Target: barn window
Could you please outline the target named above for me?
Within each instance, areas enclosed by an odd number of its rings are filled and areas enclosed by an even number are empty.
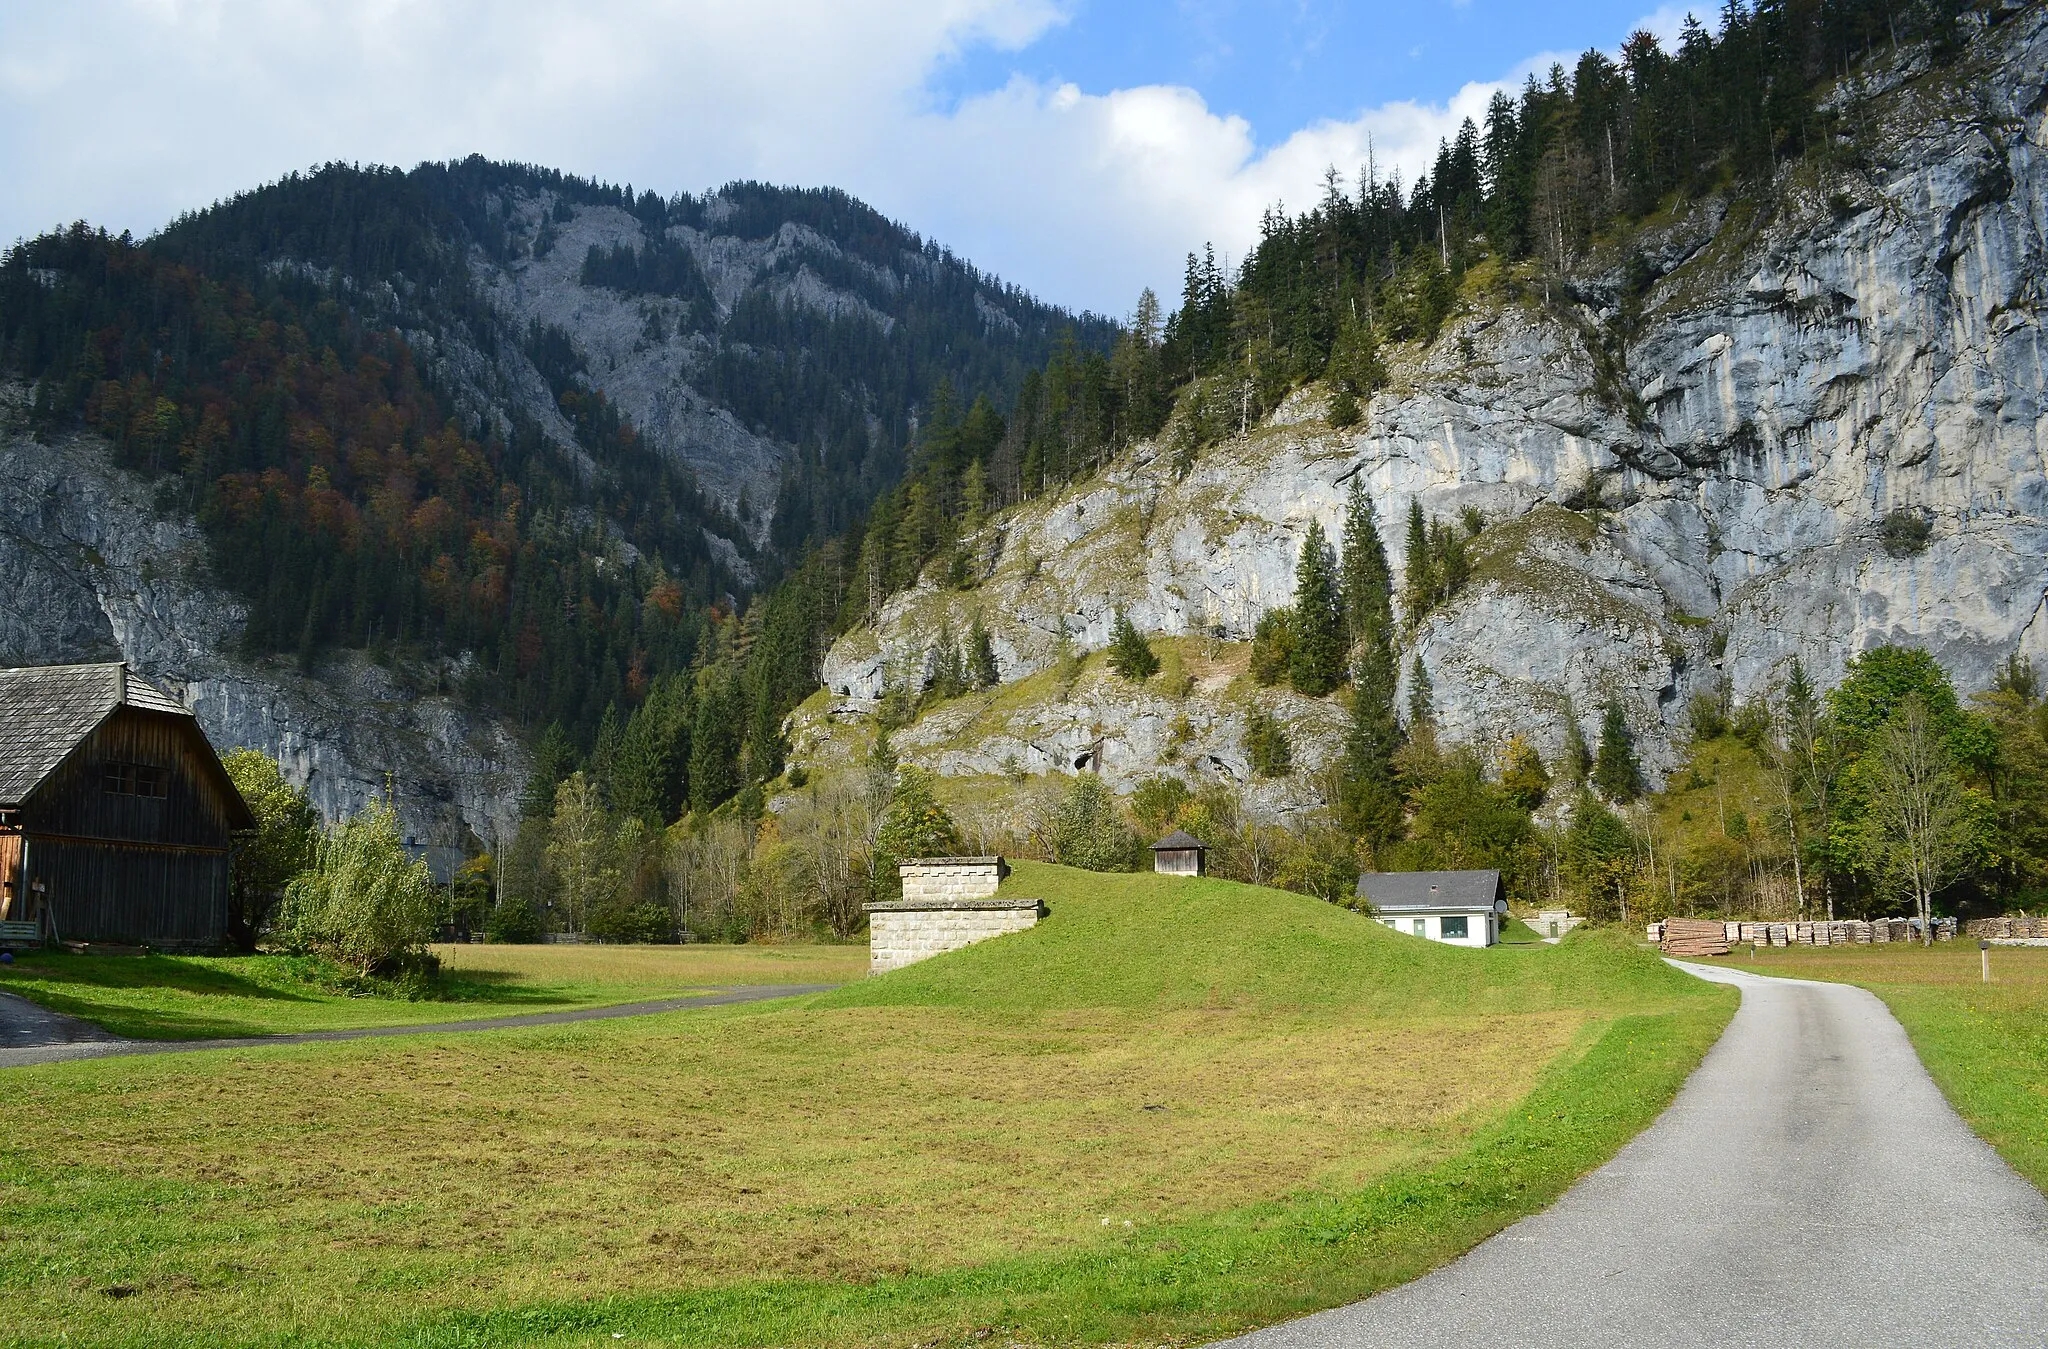
[[[103,788],[111,793],[163,799],[167,794],[167,771],[154,766],[126,763],[110,763],[104,767]]]
[[[1440,921],[1440,934],[1443,939],[1465,939],[1468,935],[1468,925],[1466,916],[1443,916]]]

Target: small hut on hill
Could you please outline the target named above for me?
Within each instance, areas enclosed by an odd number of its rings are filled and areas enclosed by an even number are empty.
[[[1183,831],[1176,830],[1152,845],[1156,873],[1181,876],[1203,876],[1206,871],[1206,846],[1199,840]]]
[[[255,828],[255,820],[191,712],[166,693],[132,674],[124,663],[0,669],[0,934],[12,939],[137,943],[172,949],[210,949],[226,942],[231,845],[235,832]]]

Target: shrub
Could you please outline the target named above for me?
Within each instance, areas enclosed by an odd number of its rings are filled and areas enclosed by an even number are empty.
[[[245,748],[231,751],[221,761],[258,822],[255,834],[241,841],[234,851],[231,879],[231,928],[237,944],[250,949],[289,883],[312,862],[319,821],[304,791],[286,783],[276,762],[260,751]]]
[[[362,812],[339,822],[317,842],[314,864],[287,887],[278,925],[292,946],[321,953],[364,976],[398,968],[425,955],[424,947],[434,936],[439,906],[432,878],[425,863],[408,857],[401,842],[397,813],[388,800],[375,800]]]
[[[1289,608],[1276,608],[1263,614],[1256,625],[1250,653],[1250,673],[1256,682],[1265,686],[1274,685],[1287,677],[1295,646],[1293,611]]]
[[[1878,530],[1881,543],[1888,555],[1899,558],[1915,556],[1925,551],[1931,538],[1932,523],[1920,513],[1907,507],[1893,510],[1883,517]]]
[[[1260,708],[1252,708],[1247,714],[1244,750],[1253,771],[1263,778],[1277,778],[1287,776],[1291,771],[1291,743],[1284,727],[1279,720]]]
[[[1100,872],[1134,871],[1141,840],[1119,819],[1114,796],[1093,773],[1083,773],[1076,778],[1056,808],[1051,832],[1055,862]]]
[[[889,897],[900,893],[899,863],[906,859],[952,855],[961,846],[957,828],[949,813],[935,796],[932,774],[912,766],[901,767],[874,844],[877,864],[874,872],[878,897]]]

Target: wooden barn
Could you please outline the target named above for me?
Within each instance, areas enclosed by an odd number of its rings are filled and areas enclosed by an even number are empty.
[[[255,820],[192,714],[170,696],[130,673],[123,663],[0,669],[0,925],[0,934],[49,940],[144,944],[161,949],[212,949],[226,943],[230,861],[235,832],[255,828]]]

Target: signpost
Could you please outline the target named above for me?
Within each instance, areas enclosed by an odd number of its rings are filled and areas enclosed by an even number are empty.
[[[1980,939],[1979,945],[1982,968],[1982,980],[1987,983],[1991,981],[1989,965],[1989,951],[1991,944],[1989,939]]]

